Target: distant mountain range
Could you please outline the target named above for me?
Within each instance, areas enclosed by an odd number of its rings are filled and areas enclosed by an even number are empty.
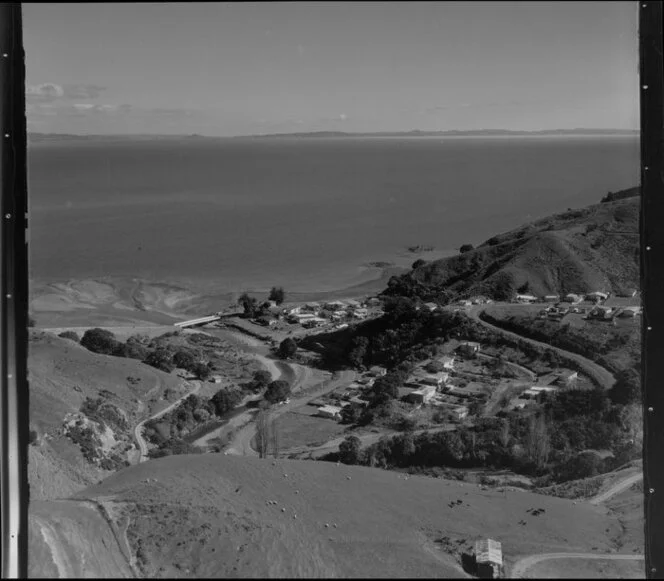
[[[517,131],[501,129],[463,130],[431,131],[414,130],[403,132],[349,132],[327,131],[237,136],[233,138],[322,138],[365,137],[452,137],[533,136],[564,136],[587,135],[593,136],[612,135],[639,136],[640,131],[629,129],[592,129],[576,128],[533,131]],[[33,142],[60,140],[143,140],[166,139],[170,140],[179,139],[225,139],[222,137],[203,136],[198,134],[180,135],[147,135],[143,134],[127,135],[85,135],[61,134],[28,133],[28,141]]]
[[[640,130],[610,129],[592,129],[576,128],[574,129],[562,129],[531,131],[517,131],[501,129],[461,130],[433,131],[412,130],[405,132],[347,132],[329,131],[259,135],[251,137],[421,137],[487,136],[538,136],[571,135],[639,135]]]

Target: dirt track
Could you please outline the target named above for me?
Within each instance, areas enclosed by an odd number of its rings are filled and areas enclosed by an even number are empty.
[[[140,422],[134,429],[134,435],[139,447],[140,454],[139,463],[148,460],[147,455],[148,451],[147,444],[143,436],[143,431],[144,425],[147,421],[161,417],[176,407],[185,399],[191,395],[197,393],[201,388],[201,381],[192,381],[194,388],[182,396],[166,408],[147,418]]]
[[[546,554],[537,554],[521,559],[515,563],[509,576],[511,578],[522,578],[526,571],[535,565],[543,561],[553,559],[582,559],[605,560],[643,560],[645,555],[632,555],[601,554],[593,553],[550,553]]]
[[[643,472],[638,473],[630,476],[618,482],[606,491],[594,497],[590,502],[592,504],[600,504],[630,487],[643,479]]]

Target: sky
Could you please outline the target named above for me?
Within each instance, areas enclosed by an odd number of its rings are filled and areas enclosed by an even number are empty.
[[[195,134],[219,136],[320,131],[372,132],[379,131],[504,129],[525,130],[587,128],[638,129],[639,121],[637,2],[467,2],[347,2],[23,4],[28,130],[32,132],[87,134]]]

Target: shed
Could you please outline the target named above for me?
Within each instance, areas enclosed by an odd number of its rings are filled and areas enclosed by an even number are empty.
[[[498,578],[502,576],[503,565],[502,548],[501,543],[492,539],[482,539],[475,542],[475,558],[477,566],[477,575],[481,578]]]

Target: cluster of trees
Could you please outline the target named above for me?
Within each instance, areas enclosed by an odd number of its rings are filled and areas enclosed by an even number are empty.
[[[280,344],[277,350],[279,357],[283,359],[289,359],[293,357],[297,351],[298,346],[296,341],[292,338],[288,337],[280,343]]]
[[[158,419],[145,422],[145,434],[147,439],[157,446],[158,454],[165,455],[164,450],[168,450],[173,454],[187,453],[190,448],[181,446],[180,442],[189,434],[211,420],[222,417],[237,406],[241,399],[241,393],[235,390],[221,389],[214,394],[211,398],[207,398],[193,394],[186,398],[172,411]]]
[[[259,302],[257,298],[250,296],[249,293],[245,292],[238,298],[238,304],[243,307],[245,317],[250,318],[265,316],[269,313],[270,304],[268,301],[274,301],[278,306],[284,303],[286,296],[284,289],[281,287],[272,287],[269,293],[267,301]]]
[[[273,404],[278,403],[287,399],[291,392],[291,386],[286,380],[275,380],[268,385],[265,393],[264,398],[268,403]]]
[[[125,343],[118,340],[112,332],[99,328],[94,328],[86,331],[80,341],[82,346],[95,353],[135,359],[167,373],[172,372],[176,367],[184,369],[193,374],[201,380],[206,380],[210,377],[213,367],[210,362],[205,363],[201,353],[198,349],[176,348],[164,343],[163,338],[158,338],[151,341],[148,337],[140,335],[130,336]],[[78,341],[78,336],[71,332],[64,332],[59,336]]]
[[[391,438],[383,438],[377,443],[362,450],[359,439],[351,435],[340,446],[336,459],[346,463],[386,467],[446,467],[463,468],[486,467],[498,469],[505,468],[520,473],[543,477],[549,483],[589,477],[615,468],[639,456],[640,452],[632,437],[626,416],[630,412],[626,406],[612,404],[606,393],[597,389],[564,391],[550,397],[541,412],[536,414],[508,413],[495,418],[478,418],[472,426],[461,425],[456,431],[415,434],[407,432]],[[603,459],[593,450],[607,450],[613,452],[613,457]]]

